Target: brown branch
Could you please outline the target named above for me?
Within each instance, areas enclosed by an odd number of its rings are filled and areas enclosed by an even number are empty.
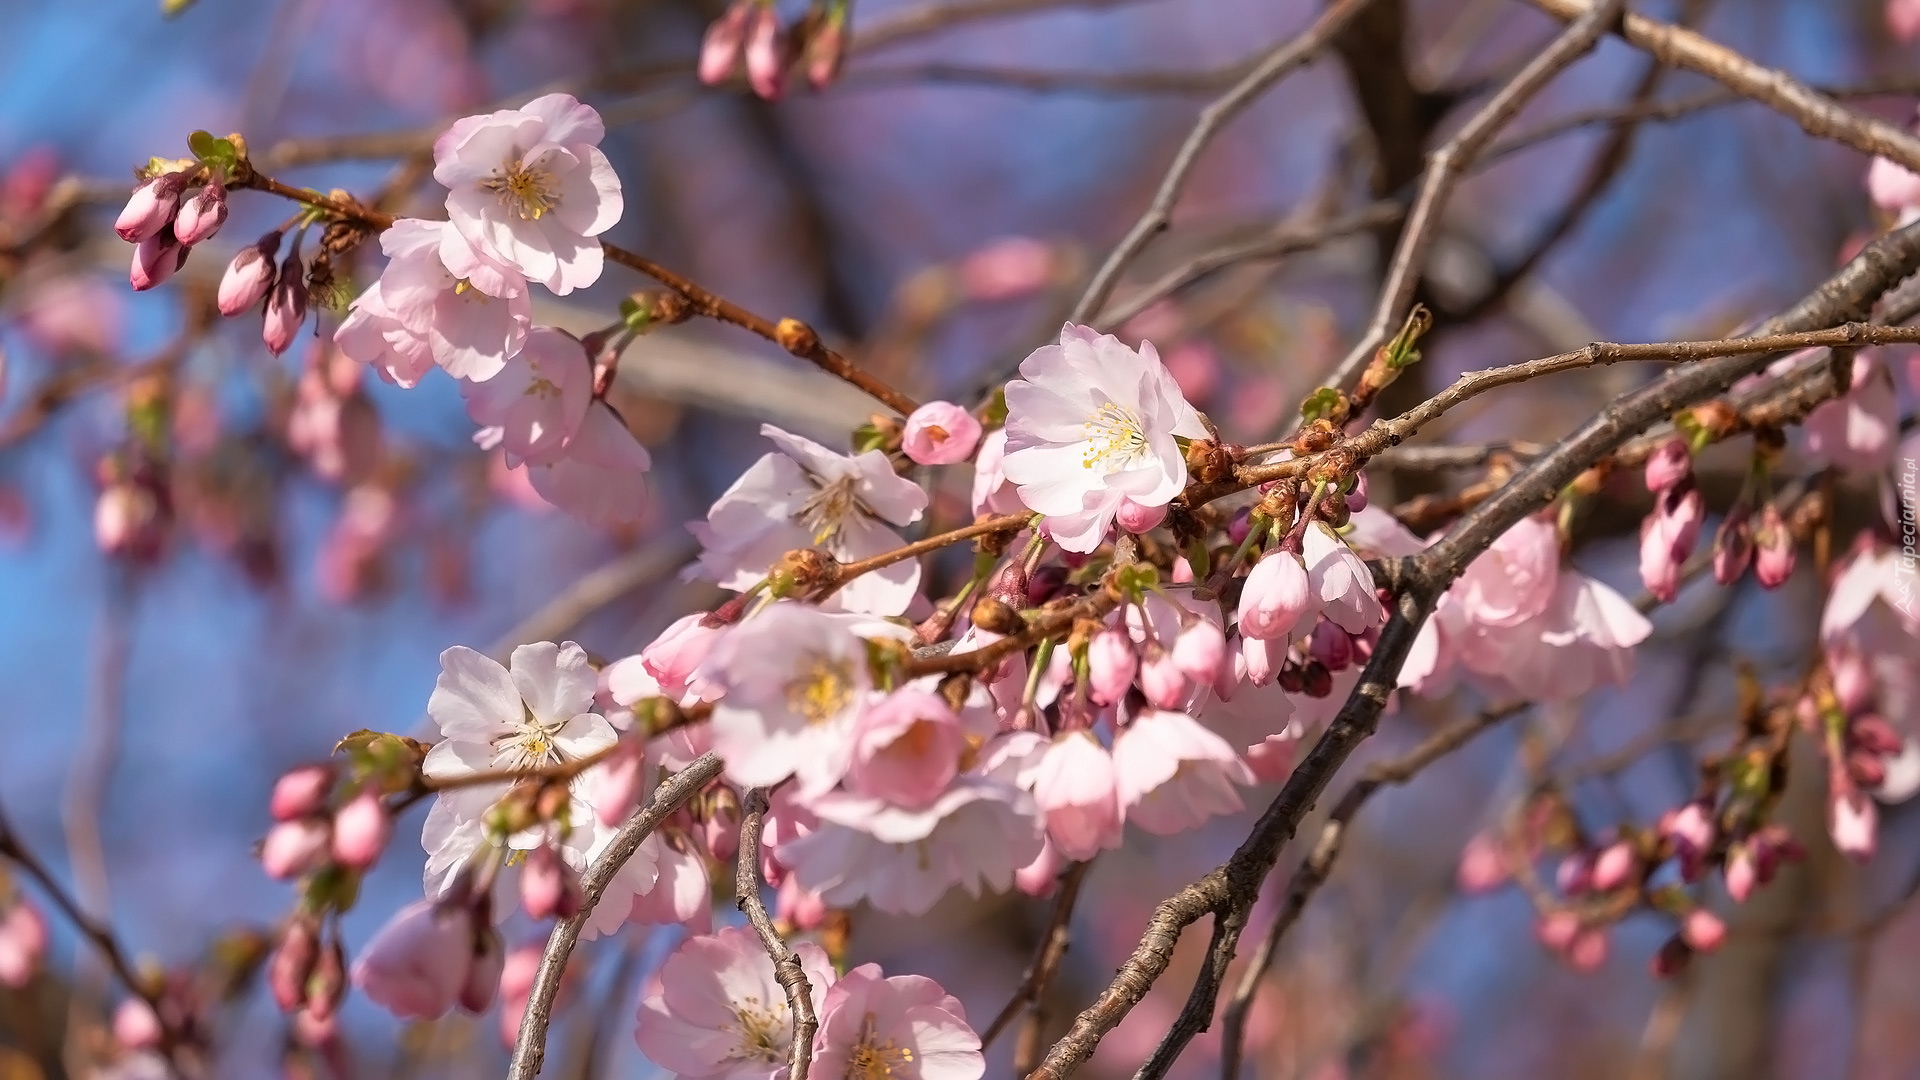
[[[1138,1],[1134,0],[964,0],[957,3],[935,3],[908,10],[869,27],[856,27],[853,37],[855,49],[861,53],[879,50],[888,46],[927,36],[939,31],[973,22],[1012,17],[1061,9],[1080,8],[1104,9]]]
[[[1028,1005],[1033,1005],[1038,1017],[1038,1005],[1050,984],[1069,945],[1071,916],[1091,861],[1074,863],[1062,874],[1049,921],[1036,952],[1013,995],[980,1036],[983,1050],[991,1046]],[[1016,1062],[1016,1073],[1032,1067],[1030,1062],[1023,1066]]]
[[[685,277],[649,259],[612,244],[602,242],[606,259],[654,278],[684,298],[694,313],[745,329],[781,346],[788,352],[849,383],[904,416],[918,407],[916,401],[824,345],[815,330],[804,322],[790,317],[774,322],[734,304]],[[252,170],[243,164],[230,185],[264,191],[331,212],[337,217],[383,231],[394,223],[395,216],[363,205],[349,197],[338,197],[295,188]]]
[[[541,1072],[553,1005],[567,963],[586,922],[614,876],[661,823],[718,776],[722,767],[719,757],[709,751],[657,787],[649,801],[622,825],[604,850],[581,876],[583,899],[579,912],[555,925],[538,968],[512,1054],[508,1080],[532,1080]]]
[[[808,980],[800,958],[775,929],[761,896],[760,844],[764,819],[769,807],[766,788],[750,788],[743,795],[734,890],[736,906],[744,914],[773,962],[777,979],[786,996],[792,1023],[787,1075],[792,1080],[807,1080],[812,1058],[812,1046],[818,1027]]]
[[[961,541],[995,533],[1016,532],[1031,525],[1036,515],[1023,512],[986,517],[964,526],[923,538],[871,557],[848,563],[831,565],[828,578],[815,595],[822,599],[843,584],[869,572],[934,551]]]
[[[1547,83],[1590,51],[1624,9],[1626,0],[1605,0],[1572,25],[1526,65],[1429,158],[1419,193],[1405,226],[1367,328],[1325,384],[1343,389],[1353,382],[1405,318],[1445,206],[1461,175],[1490,141]]]
[[[1853,111],[1779,70],[1768,68],[1693,31],[1630,12],[1612,28],[1629,42],[1666,64],[1697,72],[1794,120],[1809,136],[1836,141],[1867,154],[1886,157],[1920,172],[1920,138],[1896,125]],[[1584,0],[1529,0],[1537,7],[1562,20],[1583,16],[1589,9]]]
[[[1148,208],[1100,266],[1073,307],[1067,321],[1084,323],[1104,304],[1125,267],[1170,221],[1171,213],[1199,156],[1222,128],[1274,84],[1317,54],[1346,23],[1371,0],[1335,0],[1305,31],[1273,48],[1265,58],[1234,86],[1203,108],[1166,172]]]

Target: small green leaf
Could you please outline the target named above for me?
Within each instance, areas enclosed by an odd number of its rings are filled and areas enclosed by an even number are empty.
[[[857,455],[873,450],[884,450],[887,442],[887,435],[875,424],[870,422],[859,427],[853,432],[852,441],[853,452]]]
[[[1388,369],[1397,371],[1419,361],[1421,354],[1415,347],[1420,338],[1431,328],[1433,320],[1431,312],[1423,305],[1415,305],[1396,337],[1383,349],[1385,365]]]
[[[1159,574],[1157,568],[1147,563],[1135,563],[1120,568],[1115,577],[1115,582],[1122,595],[1132,602],[1142,602],[1147,592],[1157,587],[1159,582]]]
[[[188,137],[188,146],[191,152],[199,158],[203,159],[213,152],[217,138],[205,130],[196,130]]]
[[[1004,425],[1008,414],[1005,392],[1005,386],[996,389],[982,417],[983,426],[990,429]]]
[[[1301,413],[1304,420],[1309,423],[1318,419],[1335,415],[1341,408],[1343,395],[1339,389],[1323,385],[1306,398],[1301,407]]]

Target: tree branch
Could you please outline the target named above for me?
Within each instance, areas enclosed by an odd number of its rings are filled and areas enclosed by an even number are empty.
[[[776,978],[786,995],[792,1023],[787,1075],[790,1080],[807,1080],[812,1058],[812,1046],[819,1022],[812,1003],[811,988],[798,955],[788,946],[772,923],[761,896],[760,845],[765,816],[769,808],[766,788],[751,788],[743,794],[734,890],[736,906],[747,918],[774,965]]]

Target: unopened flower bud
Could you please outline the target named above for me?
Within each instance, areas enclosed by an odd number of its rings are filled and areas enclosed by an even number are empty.
[[[1555,876],[1556,887],[1563,896],[1576,897],[1589,891],[1592,887],[1593,858],[1590,852],[1576,851],[1564,857],[1558,865]]]
[[[1554,951],[1565,951],[1581,931],[1580,919],[1574,912],[1556,911],[1546,915],[1537,922],[1535,928],[1536,937],[1543,946]]]
[[[1088,690],[1093,701],[1104,706],[1115,705],[1124,698],[1138,670],[1138,656],[1133,643],[1125,631],[1109,626],[1093,636],[1088,645]]]
[[[1344,671],[1353,664],[1353,638],[1347,632],[1329,620],[1323,619],[1315,625],[1309,643],[1309,655],[1332,672]]]
[[[1157,650],[1155,654],[1144,659],[1139,668],[1139,685],[1151,704],[1160,709],[1178,710],[1183,707],[1191,690],[1191,684],[1174,659],[1172,653],[1166,650]]]
[[[1298,555],[1275,549],[1255,564],[1245,579],[1238,607],[1239,630],[1243,635],[1264,640],[1284,640],[1292,633],[1302,617],[1312,605],[1307,573]]]
[[[1875,683],[1872,670],[1864,655],[1854,649],[1830,654],[1826,659],[1834,694],[1843,712],[1850,716],[1858,715],[1871,707],[1874,699]],[[1898,745],[1886,752],[1895,752]]]
[[[787,51],[781,35],[778,17],[771,3],[755,4],[748,19],[745,44],[745,63],[750,86],[757,95],[768,101],[777,100],[781,95],[787,72]]]
[[[543,844],[529,852],[520,879],[521,902],[526,914],[536,921],[552,917],[567,918],[578,911],[583,899],[578,877],[551,844]]]
[[[1598,892],[1610,892],[1630,883],[1637,867],[1637,859],[1632,845],[1625,841],[1616,841],[1600,851],[1594,859],[1591,877],[1591,887]]]
[[[1474,835],[1463,849],[1456,871],[1456,885],[1464,894],[1479,894],[1490,892],[1504,885],[1510,876],[1506,857],[1498,840],[1483,831]]]
[[[1123,497],[1114,519],[1116,524],[1127,533],[1142,534],[1150,531],[1164,522],[1168,514],[1168,507],[1164,504],[1153,506],[1143,506],[1129,497]]]
[[[907,417],[901,438],[901,448],[908,458],[921,465],[943,465],[965,461],[971,456],[982,435],[982,425],[966,408],[946,401],[932,401],[921,405]]]
[[[776,894],[776,917],[798,932],[808,932],[819,928],[825,921],[829,910],[818,892],[804,889],[800,886],[797,877],[790,875],[782,882]]]
[[[1356,473],[1353,479],[1353,487],[1346,493],[1345,500],[1347,508],[1351,513],[1358,513],[1369,506],[1369,486],[1367,476],[1363,473]]]
[[[984,596],[974,603],[971,613],[971,620],[974,626],[984,631],[999,634],[1012,634],[1021,629],[1024,623],[1016,610],[992,596]]]
[[[1657,494],[1667,491],[1681,483],[1693,474],[1692,457],[1687,441],[1684,437],[1676,435],[1663,442],[1648,458],[1645,469],[1645,482],[1649,491]]]
[[[177,240],[170,226],[165,227],[141,240],[135,250],[129,275],[130,283],[135,291],[149,290],[163,283],[182,267],[188,256],[189,248]]]
[[[1681,936],[1691,948],[1703,953],[1715,951],[1723,944],[1727,935],[1727,928],[1724,922],[1714,913],[1703,908],[1697,908],[1686,915],[1682,923]]]
[[[276,264],[282,233],[275,231],[265,235],[256,243],[237,252],[222,276],[217,293],[217,306],[222,315],[229,317],[236,316],[260,303],[275,283]]]
[[[1690,965],[1694,952],[1684,940],[1682,936],[1677,935],[1666,940],[1656,952],[1651,962],[1651,971],[1656,978],[1670,978],[1682,972]]]
[[[347,802],[334,817],[332,850],[335,861],[350,868],[364,870],[377,861],[393,831],[393,821],[377,791],[369,787]]]
[[[1332,694],[1333,687],[1332,676],[1327,667],[1316,660],[1309,659],[1302,669],[1304,692],[1311,698],[1326,698]]]
[[[268,833],[263,843],[260,855],[263,868],[270,877],[283,880],[307,872],[324,862],[329,851],[330,827],[323,818],[305,818],[276,824]]]
[[[314,1020],[324,1022],[332,1018],[345,994],[347,982],[347,973],[344,950],[336,937],[320,950],[306,983],[305,1008]]]
[[[334,776],[332,768],[322,765],[298,766],[281,775],[276,782],[270,800],[270,812],[276,821],[284,822],[320,813],[325,809]]]
[[[1863,863],[1871,859],[1877,847],[1877,810],[1872,799],[1858,791],[1834,791],[1829,798],[1828,816],[1829,828],[1836,849],[1854,861]]]
[[[174,220],[175,233],[180,243],[190,245],[201,243],[215,235],[227,219],[229,211],[225,187],[218,181],[204,186],[193,196],[182,203]]]
[[[289,924],[267,965],[267,979],[275,1001],[283,1011],[290,1012],[305,1001],[307,982],[318,960],[320,948],[317,923],[309,917],[297,916]]]
[[[135,189],[116,221],[115,232],[128,243],[140,243],[153,237],[172,221],[185,185],[186,173],[170,172],[148,179]]]
[[[1209,619],[1202,618],[1181,632],[1170,653],[1174,666],[1189,679],[1198,684],[1212,683],[1226,657],[1225,637],[1219,626]]]
[[[289,256],[282,266],[276,282],[267,299],[262,333],[263,341],[274,355],[280,355],[290,347],[304,323],[308,297],[303,268],[296,251]]]
[[[1904,749],[1904,739],[1888,721],[1875,713],[1865,713],[1855,717],[1849,724],[1846,737],[1849,744],[1874,755],[1883,756],[1898,754]]]
[[[1576,935],[1566,948],[1567,962],[1578,972],[1591,973],[1604,965],[1609,953],[1608,934],[1601,928],[1584,928]]]
[[[1743,575],[1751,563],[1755,551],[1750,509],[1743,501],[1731,508],[1716,532],[1713,544],[1713,570],[1716,582],[1723,585],[1731,584]]]
[[[1737,844],[1729,851],[1725,866],[1725,884],[1730,897],[1737,903],[1744,903],[1751,895],[1758,883],[1757,861],[1749,844]]]
[[[736,0],[723,14],[710,25],[704,36],[697,67],[698,77],[703,84],[717,86],[731,77],[739,65],[741,50],[753,5],[747,0]]]
[[[708,813],[704,823],[704,834],[708,851],[717,860],[730,863],[736,855],[741,817],[741,808],[737,797],[730,788],[721,786],[712,793]]]
[[[127,1050],[153,1050],[159,1048],[164,1033],[158,1016],[145,1000],[135,997],[122,1001],[115,1009],[112,1022],[114,1040]]]
[[[26,986],[42,967],[48,942],[48,927],[44,916],[35,904],[23,896],[16,895],[12,904],[0,917],[0,983],[16,989]]]
[[[1777,505],[1769,502],[1762,510],[1759,525],[1754,535],[1757,547],[1754,566],[1756,578],[1764,588],[1775,589],[1791,577],[1795,564],[1795,551],[1793,537]]]

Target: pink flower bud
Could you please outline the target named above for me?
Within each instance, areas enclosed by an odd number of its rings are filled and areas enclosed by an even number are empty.
[[[1242,661],[1244,665],[1247,681],[1256,686],[1265,686],[1283,669],[1288,645],[1285,641],[1267,641],[1243,635],[1240,639]]]
[[[844,60],[846,37],[843,8],[834,10],[809,36],[806,42],[804,59],[808,81],[816,91],[825,90],[836,78]]]
[[[1663,490],[1656,499],[1655,508],[1643,523],[1641,533],[1640,567],[1643,584],[1662,603],[1671,602],[1677,594],[1681,566],[1693,551],[1704,516],[1704,502],[1697,488],[1686,485]]]
[[[113,1038],[124,1048],[131,1050],[151,1050],[159,1048],[163,1034],[161,1023],[153,1008],[140,998],[129,998],[121,1002],[115,1009],[112,1021]]]
[[[423,899],[404,907],[391,918],[357,956],[350,979],[366,996],[398,1017],[409,1019],[439,1018],[457,1002],[477,1012],[489,1005],[500,970],[499,943],[490,928],[484,932],[494,943],[492,978],[476,980],[485,984],[484,996],[472,977],[476,966],[476,930],[470,910]]]
[[[305,1000],[307,981],[318,960],[319,946],[317,925],[307,917],[296,917],[288,926],[267,964],[267,980],[274,999],[282,1010],[290,1012]]]
[[[1849,743],[1867,752],[1881,756],[1899,754],[1904,748],[1904,740],[1891,724],[1882,717],[1873,713],[1865,713],[1855,717],[1849,725],[1846,735]]]
[[[1536,923],[1535,932],[1537,940],[1548,949],[1558,952],[1565,951],[1582,931],[1579,915],[1568,911],[1555,911],[1546,915]]]
[[[460,990],[458,1004],[466,1011],[476,1014],[483,1012],[490,1007],[496,994],[504,968],[504,946],[499,934],[490,927],[484,927],[474,937],[467,959],[469,964],[464,983]]]
[[[1344,671],[1353,664],[1353,637],[1329,620],[1321,620],[1314,627],[1309,644],[1309,656],[1332,672]]]
[[[551,844],[543,844],[528,853],[520,881],[521,902],[527,916],[537,921],[551,917],[568,918],[578,911],[583,899],[577,874],[564,861]]]
[[[306,981],[305,1011],[315,1021],[326,1022],[333,1018],[345,994],[347,979],[344,950],[336,937],[320,950],[313,968]]]
[[[48,928],[44,917],[36,906],[23,896],[18,896],[12,905],[0,918],[0,983],[16,989],[26,986],[38,972],[43,962],[48,941]]]
[[[234,257],[223,274],[217,293],[217,306],[222,315],[229,317],[236,316],[260,303],[274,284],[276,273],[276,264],[282,233],[275,231],[265,235],[255,244],[241,249]]]
[[[752,7],[749,0],[738,0],[710,25],[704,36],[697,67],[699,80],[706,85],[718,85],[730,79],[739,65],[741,49]]]
[[[1711,808],[1705,804],[1695,801],[1684,805],[1662,823],[1662,831],[1669,839],[1679,860],[1682,879],[1690,883],[1697,881],[1704,871],[1706,857],[1712,846],[1715,834]]]
[[[1691,962],[1694,952],[1679,935],[1666,940],[1656,952],[1651,963],[1651,971],[1656,978],[1666,979],[1676,975],[1685,970]]]
[[[308,296],[304,278],[304,269],[296,253],[288,257],[282,267],[275,285],[267,298],[262,337],[267,347],[276,356],[285,352],[291,345],[304,323]]]
[[[773,101],[780,98],[787,72],[787,50],[782,38],[777,14],[771,3],[755,4],[749,17],[746,35],[745,60],[749,83],[754,92],[764,100]]]
[[[1045,839],[1039,853],[1031,863],[1017,871],[1014,878],[1016,887],[1026,895],[1037,898],[1050,896],[1056,890],[1058,877],[1066,863],[1049,839]]]
[[[1139,672],[1139,683],[1149,702],[1158,708],[1176,710],[1183,708],[1191,690],[1191,684],[1168,650],[1156,650],[1154,654],[1143,660]]]
[[[1713,544],[1713,571],[1718,584],[1728,585],[1739,579],[1751,564],[1754,552],[1754,541],[1750,510],[1743,501],[1735,505],[1721,523],[1716,532]]]
[[[799,931],[805,932],[817,929],[824,923],[828,914],[828,908],[819,893],[801,888],[796,877],[790,876],[781,884],[776,896],[776,916]]]
[[[1227,535],[1228,542],[1236,549],[1245,542],[1251,531],[1251,508],[1243,508],[1235,514],[1229,523]]]
[[[1510,877],[1506,856],[1499,841],[1485,832],[1473,835],[1464,848],[1456,872],[1456,885],[1462,893],[1482,894],[1502,887]]]
[[[1052,278],[1055,265],[1055,249],[1042,241],[1023,236],[1009,236],[993,240],[962,258],[955,268],[962,292],[973,301],[989,302],[1012,299],[1029,294],[1045,287]]]
[[[1749,844],[1737,844],[1729,852],[1725,866],[1726,887],[1731,898],[1737,903],[1744,903],[1751,895],[1758,883],[1758,869],[1756,859]]]
[[[1692,457],[1687,441],[1682,437],[1677,435],[1662,443],[1649,457],[1645,467],[1645,483],[1649,491],[1657,494],[1668,491],[1692,476]]]
[[[1857,862],[1867,862],[1875,854],[1877,840],[1877,810],[1872,800],[1858,791],[1834,791],[1830,796],[1828,822],[1831,835],[1837,850]]]
[[[1600,851],[1594,860],[1590,884],[1595,891],[1610,892],[1630,883],[1637,867],[1637,858],[1631,845],[1625,841],[1616,841]]]
[[[1167,505],[1143,506],[1129,497],[1124,497],[1117,510],[1114,519],[1117,526],[1128,533],[1142,534],[1150,531],[1164,522],[1168,513]]]
[[[136,188],[116,221],[115,232],[128,243],[140,243],[155,236],[172,221],[185,185],[185,172],[170,172],[145,181]]]
[[[1859,714],[1872,706],[1875,688],[1873,673],[1864,655],[1854,649],[1827,654],[1827,664],[1835,695],[1843,712],[1850,716]],[[1897,751],[1897,746],[1888,752]]]
[[[1719,917],[1704,908],[1696,908],[1687,914],[1682,923],[1681,935],[1687,944],[1695,950],[1703,953],[1715,951],[1723,944],[1727,935],[1727,927]]]
[[[902,449],[908,458],[921,465],[943,465],[965,461],[972,455],[982,435],[982,425],[966,408],[946,401],[932,401],[921,405],[907,417],[902,436]]]
[[[182,267],[190,249],[178,242],[169,226],[161,230],[141,240],[135,250],[129,276],[130,283],[135,291],[146,291],[163,283]]]
[[[1205,684],[1213,682],[1226,657],[1225,637],[1219,626],[1209,619],[1201,618],[1181,632],[1171,651],[1172,660],[1176,668],[1194,683]]]
[[[741,809],[730,789],[722,787],[716,791],[714,800],[709,812],[702,824],[707,849],[713,858],[724,863],[733,861],[737,852],[741,813]]]
[[[1138,670],[1139,659],[1133,643],[1123,630],[1110,627],[1093,636],[1088,645],[1089,696],[1100,705],[1115,705],[1124,698]]]
[[[1348,510],[1352,513],[1358,513],[1369,506],[1369,486],[1366,474],[1362,472],[1355,475],[1353,489],[1347,493],[1345,499]]]
[[[270,877],[283,880],[306,872],[319,866],[327,858],[331,830],[326,820],[319,818],[307,818],[275,824],[263,842],[260,857],[264,870]]]
[[[325,809],[334,777],[332,768],[322,765],[308,765],[294,768],[280,776],[276,782],[270,800],[270,812],[276,821],[284,822],[321,813]]]
[[[637,807],[645,766],[641,745],[638,739],[628,739],[622,747],[598,767],[599,782],[594,801],[596,815],[603,825],[611,828],[619,826]]]
[[[1792,576],[1795,564],[1795,552],[1793,538],[1777,506],[1770,502],[1762,509],[1760,522],[1755,534],[1757,548],[1754,567],[1756,578],[1765,589],[1776,589]]]
[[[1244,636],[1265,640],[1282,640],[1289,636],[1310,607],[1309,582],[1307,572],[1299,557],[1288,552],[1275,550],[1254,565],[1245,580],[1238,607],[1239,629]]]
[[[1580,931],[1566,947],[1566,956],[1569,964],[1576,972],[1589,973],[1597,970],[1605,964],[1609,951],[1608,935],[1601,928],[1585,928]]]
[[[331,850],[335,861],[350,868],[365,870],[377,861],[393,831],[393,821],[377,792],[369,787],[346,803],[335,815]]]
[[[1556,870],[1556,886],[1563,896],[1573,897],[1584,894],[1592,888],[1593,855],[1584,851],[1577,851],[1563,857]]]
[[[206,185],[197,193],[182,204],[174,220],[175,234],[180,243],[188,245],[198,244],[214,236],[227,219],[229,211],[225,187],[216,181]]]
[[[1845,755],[1845,769],[1852,782],[1863,788],[1871,789],[1879,787],[1886,782],[1887,770],[1884,761],[1880,756],[1856,748]]]

